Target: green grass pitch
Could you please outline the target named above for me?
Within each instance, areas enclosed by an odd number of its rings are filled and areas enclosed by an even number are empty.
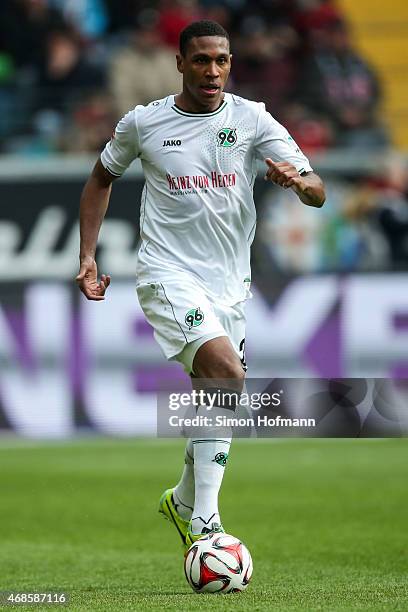
[[[174,610],[265,611],[308,610],[408,610],[408,441],[403,439],[387,440],[334,440],[234,441],[220,500],[223,522],[226,530],[244,540],[254,559],[254,577],[246,592],[238,595],[195,595],[184,580],[181,548],[174,528],[157,514],[157,503],[162,490],[174,484],[182,466],[183,442],[167,440],[130,440],[122,441],[94,439],[58,444],[38,445],[0,440],[0,590],[38,591],[63,589],[71,594],[71,606],[21,606],[2,609],[31,610],[69,609],[77,611]]]

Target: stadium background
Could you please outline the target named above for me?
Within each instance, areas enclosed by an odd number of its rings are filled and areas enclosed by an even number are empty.
[[[235,63],[230,88],[245,96],[266,101],[268,109],[287,125],[327,184],[327,203],[322,210],[307,209],[288,193],[258,180],[255,189],[260,222],[253,251],[253,298],[248,304],[247,359],[252,377],[385,377],[393,380],[404,395],[408,369],[407,110],[408,6],[403,0],[322,1],[318,0],[156,0],[1,0],[0,13],[0,608],[3,590],[68,590],[75,610],[272,610],[406,610],[408,545],[406,536],[407,478],[406,439],[308,440],[235,440],[221,495],[222,516],[226,528],[248,545],[254,558],[255,576],[247,592],[232,601],[191,595],[184,581],[176,535],[155,515],[158,496],[172,483],[181,465],[183,440],[154,440],[157,386],[183,377],[177,365],[165,363],[138,306],[134,285],[134,265],[138,239],[138,212],[142,178],[137,163],[114,187],[110,209],[100,237],[99,268],[113,277],[105,303],[87,303],[74,285],[78,250],[77,204],[84,181],[123,109],[161,96],[178,87],[172,80],[177,31],[195,17],[207,16],[222,22],[231,31]]]
[[[215,17],[231,31],[234,60],[230,89],[248,97],[265,100],[269,110],[286,124],[327,184],[327,203],[321,211],[301,206],[294,195],[257,180],[255,191],[259,222],[253,253],[253,298],[248,304],[247,360],[251,377],[378,377],[398,379],[401,391],[408,368],[408,202],[406,82],[408,11],[404,2],[394,0],[392,13],[381,2],[279,1],[252,4],[242,1],[123,2],[118,6],[107,0],[7,0],[0,9],[0,180],[1,202],[0,235],[0,428],[31,437],[64,438],[88,427],[105,434],[155,434],[155,394],[160,381],[183,377],[178,365],[165,363],[139,308],[134,289],[134,270],[138,239],[139,200],[143,179],[137,162],[114,188],[110,209],[101,233],[98,256],[99,267],[114,278],[105,304],[85,303],[71,282],[77,271],[78,236],[77,213],[79,196],[86,176],[124,109],[161,96],[178,86],[178,75],[172,68],[179,29],[195,17]]]

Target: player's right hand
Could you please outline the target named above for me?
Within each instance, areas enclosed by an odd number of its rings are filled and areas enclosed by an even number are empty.
[[[105,298],[105,293],[110,283],[110,276],[102,274],[99,283],[98,281],[96,261],[90,257],[85,257],[81,263],[79,273],[75,279],[80,289],[88,300],[99,301],[103,301]]]

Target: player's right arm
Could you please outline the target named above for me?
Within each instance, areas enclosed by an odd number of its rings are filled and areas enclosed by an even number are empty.
[[[96,163],[91,174],[86,183],[81,196],[80,207],[80,268],[76,281],[80,289],[89,300],[99,301],[104,300],[104,294],[110,283],[110,276],[102,274],[98,283],[97,266],[95,259],[96,246],[100,228],[109,203],[112,183],[115,178],[102,164],[100,158]]]
[[[112,184],[115,178],[119,178],[139,153],[135,113],[136,109],[131,111],[120,120],[110,141],[106,146],[95,166],[83,190],[80,205],[80,271],[76,278],[77,284],[88,300],[103,301],[106,290],[110,283],[110,276],[103,274],[98,282],[97,265],[95,259],[95,255],[99,231],[109,203]]]

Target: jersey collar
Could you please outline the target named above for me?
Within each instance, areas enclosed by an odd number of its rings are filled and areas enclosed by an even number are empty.
[[[214,116],[218,114],[224,110],[227,104],[227,97],[225,94],[224,100],[220,107],[214,111],[209,112],[205,113],[193,113],[185,111],[180,108],[175,104],[174,99],[175,101],[175,96],[173,96],[173,103],[172,110],[179,114],[183,116],[198,118],[208,118]]]

